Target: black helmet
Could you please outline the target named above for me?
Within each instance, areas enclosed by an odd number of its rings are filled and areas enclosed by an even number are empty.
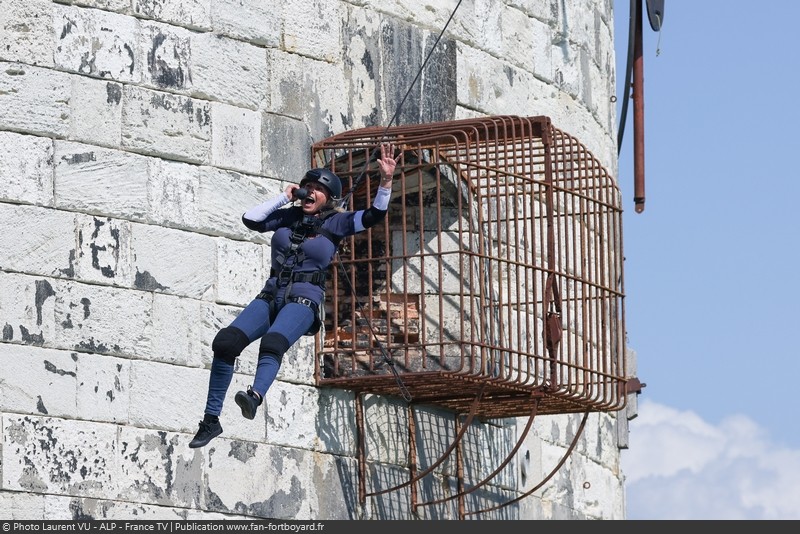
[[[341,197],[342,190],[341,179],[328,169],[322,168],[317,168],[309,170],[299,184],[301,187],[310,182],[316,182],[324,186],[329,192],[331,197],[337,199]]]

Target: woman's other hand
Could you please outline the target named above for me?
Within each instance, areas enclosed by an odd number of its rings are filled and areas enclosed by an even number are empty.
[[[399,159],[402,153],[399,153],[395,158],[394,153],[394,145],[390,143],[383,143],[381,146],[381,157],[377,160],[380,169],[381,177],[381,187],[387,188],[391,188],[393,177],[397,162]]]

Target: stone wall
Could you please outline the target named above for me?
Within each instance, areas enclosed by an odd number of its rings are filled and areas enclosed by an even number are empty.
[[[492,0],[463,2],[437,44],[457,0],[312,0],[0,0],[0,327],[1,516],[8,519],[195,519],[199,518],[362,519],[458,518],[454,502],[411,510],[408,488],[359,501],[353,393],[313,386],[313,338],[304,338],[289,353],[258,417],[252,421],[241,418],[231,396],[252,381],[258,344],[251,345],[241,356],[222,418],[225,433],[204,449],[187,448],[204,408],[213,336],[260,290],[269,268],[268,236],[252,234],[240,222],[241,213],[299,179],[309,164],[310,144],[335,133],[364,126],[431,122],[493,114],[548,115],[556,126],[578,138],[616,174],[615,88],[612,1]],[[534,495],[483,518],[528,519],[624,519],[624,478],[619,468],[619,447],[627,447],[624,414],[592,414],[571,459]],[[538,418],[524,447],[494,484],[468,498],[474,510],[502,496],[512,498],[542,481],[564,455],[580,423],[579,415]],[[408,476],[403,406],[395,398],[366,398],[368,488],[378,489]],[[527,420],[477,424],[466,455],[469,469],[489,471],[501,461]],[[431,454],[450,445],[452,415],[423,409],[416,427]],[[435,498],[453,484],[454,464],[448,460],[420,489],[423,499]],[[430,49],[435,50],[412,87]]]

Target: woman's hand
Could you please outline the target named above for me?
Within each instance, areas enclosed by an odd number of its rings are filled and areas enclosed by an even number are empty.
[[[284,191],[290,200],[294,200],[294,193],[299,187],[299,185],[295,184],[289,184],[285,189]]]
[[[393,177],[397,162],[402,154],[400,152],[395,158],[394,153],[394,145],[390,143],[383,143],[381,146],[381,156],[377,161],[380,168],[381,178],[380,186],[386,188],[391,188]]]

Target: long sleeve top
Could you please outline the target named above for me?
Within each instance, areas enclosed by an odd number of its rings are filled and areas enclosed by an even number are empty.
[[[295,273],[312,274],[316,272],[324,273],[333,261],[340,239],[355,234],[373,226],[385,218],[391,193],[391,189],[378,187],[370,209],[327,213],[319,227],[323,231],[309,232],[293,252],[292,235],[296,228],[296,223],[313,225],[313,218],[321,217],[321,213],[309,216],[305,215],[299,205],[281,209],[291,201],[285,191],[278,196],[248,210],[242,217],[243,223],[250,229],[260,232],[274,232],[271,241],[271,272],[263,290],[284,298],[295,297],[308,298],[319,306],[324,298],[324,286],[310,281],[303,281],[294,276]],[[278,276],[281,272],[290,273],[296,279],[287,285],[290,278],[284,274],[279,281]]]

